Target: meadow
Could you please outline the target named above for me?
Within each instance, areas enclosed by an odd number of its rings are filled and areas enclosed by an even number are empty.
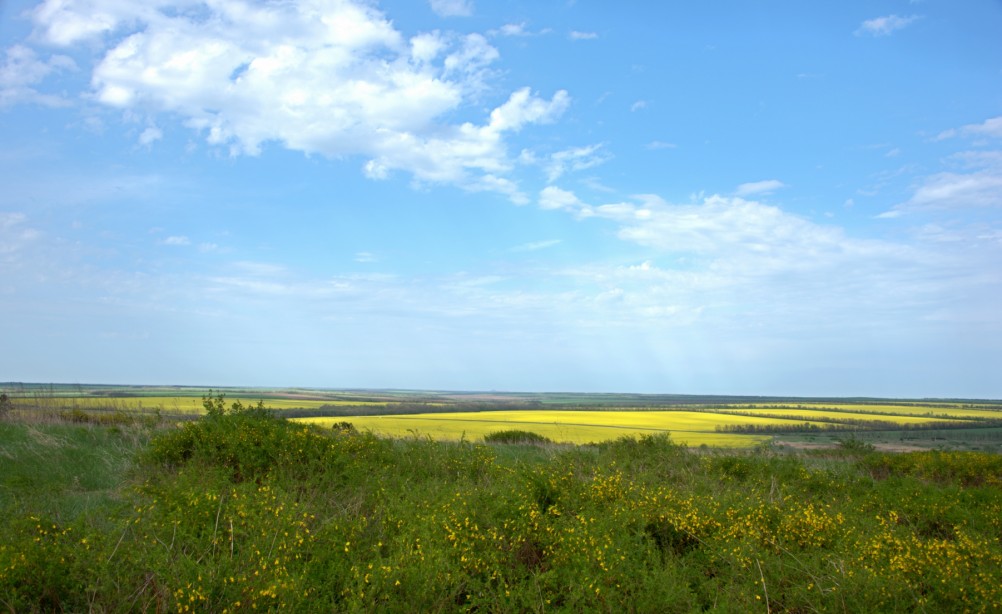
[[[223,612],[273,610],[356,612],[471,611],[796,612],[989,612],[1002,610],[1002,456],[977,452],[932,451],[884,454],[856,438],[844,438],[831,450],[793,453],[767,444],[748,448],[688,447],[665,433],[626,436],[593,445],[486,444],[470,440],[435,441],[425,436],[383,438],[340,421],[326,427],[283,419],[282,412],[217,398],[205,398],[201,418],[176,422],[137,413],[114,424],[65,421],[57,413],[29,416],[7,412],[0,424],[0,607],[10,611],[192,611]]]

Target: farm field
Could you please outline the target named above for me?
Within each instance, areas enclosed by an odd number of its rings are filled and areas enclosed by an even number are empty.
[[[739,405],[729,406],[730,410],[767,413],[775,413],[780,410],[785,411],[800,409],[810,412],[818,411],[823,412],[839,412],[843,415],[856,412],[870,414],[906,415],[921,416],[967,418],[1002,419],[1002,406],[997,406],[993,409],[986,408],[972,408],[957,404],[946,406],[939,405],[906,404],[889,405],[876,403],[872,404],[860,404],[856,403],[838,404],[821,403],[815,404],[800,403],[796,404],[785,404]]]
[[[109,397],[75,396],[35,397],[14,399],[15,407],[51,406],[62,409],[78,408],[83,409],[133,411],[170,411],[200,413],[204,412],[202,397],[182,396],[123,396]],[[325,406],[361,406],[386,407],[390,403],[386,401],[349,401],[334,399],[319,400],[315,399],[281,398],[272,398],[244,396],[228,397],[231,402],[240,402],[246,405],[253,405],[260,401],[265,402],[268,407],[275,409],[313,409]]]
[[[737,424],[782,425],[791,421],[781,419],[690,411],[591,411],[528,410],[512,411],[423,414],[403,416],[364,416],[339,419],[325,418],[308,418],[300,420],[323,426],[346,420],[359,429],[390,437],[427,436],[443,440],[478,439],[494,431],[514,428],[528,430],[560,443],[586,444],[612,440],[625,436],[661,433],[670,433],[675,440],[691,446],[703,445],[745,447],[765,442],[767,437],[718,433],[716,427]]]
[[[985,415],[939,417],[920,415],[903,415],[877,412],[865,413],[861,409],[850,412],[827,409],[809,409],[801,408],[793,409],[769,408],[761,409],[741,409],[729,410],[727,415],[754,417],[764,414],[773,417],[781,416],[791,420],[799,421],[826,420],[847,420],[880,421],[904,425],[915,425],[941,423],[962,423],[969,422],[964,418],[991,418],[998,419],[1002,416],[983,416]]]

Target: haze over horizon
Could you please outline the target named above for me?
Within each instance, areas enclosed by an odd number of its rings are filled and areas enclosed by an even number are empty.
[[[579,1],[542,2],[305,0],[300,2],[57,0],[7,0],[0,7],[0,381],[451,390],[556,391],[859,397],[1002,398],[1002,3],[981,0],[960,4],[936,0],[853,1],[830,6],[790,1],[678,3],[638,6]]]

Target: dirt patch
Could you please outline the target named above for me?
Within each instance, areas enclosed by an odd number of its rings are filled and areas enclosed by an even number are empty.
[[[777,441],[773,444],[778,447],[783,447],[798,450],[816,450],[835,449],[839,447],[837,442],[826,443],[812,442],[788,441]],[[874,443],[873,446],[877,451],[886,452],[894,452],[898,453],[922,451],[928,450],[928,448],[914,445],[889,443]]]
[[[778,447],[785,447],[800,450],[834,449],[838,446],[833,443],[819,443],[790,441],[777,441],[773,444]]]
[[[926,451],[928,448],[913,445],[903,444],[879,443],[875,443],[874,446],[878,451],[891,452],[907,452]]]

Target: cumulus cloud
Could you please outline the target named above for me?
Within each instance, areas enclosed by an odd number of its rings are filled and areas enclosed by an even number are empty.
[[[735,191],[736,195],[742,197],[763,194],[768,194],[786,186],[781,181],[773,179],[740,184]]]
[[[209,5],[200,11],[188,10],[162,0],[146,3],[124,3],[111,0],[47,0],[34,13],[36,36],[54,45],[107,45],[91,76],[95,99],[108,106],[147,116],[165,113],[181,117],[188,127],[202,133],[209,144],[228,148],[233,155],[256,155],[270,141],[303,153],[333,157],[360,156],[365,174],[376,180],[398,171],[409,173],[419,182],[447,182],[472,190],[493,190],[524,201],[506,173],[511,167],[505,137],[529,124],[553,121],[567,108],[570,98],[563,90],[546,99],[523,87],[491,112],[485,123],[450,123],[443,118],[467,105],[479,102],[487,90],[484,82],[499,54],[481,34],[457,35],[429,32],[406,39],[382,13],[369,4],[350,0],[260,4],[241,0]],[[468,2],[434,2],[441,13],[460,14]],[[156,134],[149,131],[145,137],[151,143]]]
[[[894,14],[889,15],[866,20],[862,23],[855,33],[858,36],[868,35],[873,36],[886,36],[893,32],[904,28],[920,18],[918,15],[903,17]]]
[[[440,16],[444,17],[459,16],[470,16],[473,12],[473,3],[468,0],[430,0],[430,5],[433,11]]]
[[[598,38],[598,34],[594,32],[590,32],[573,30],[568,35],[571,40],[592,40]]]
[[[54,55],[46,60],[41,59],[35,51],[23,45],[14,45],[6,50],[4,62],[0,67],[0,107],[11,106],[17,104],[38,104],[51,107],[66,106],[69,102],[60,96],[39,92],[35,87],[53,72],[75,70],[76,65],[71,58],[63,55]]]

